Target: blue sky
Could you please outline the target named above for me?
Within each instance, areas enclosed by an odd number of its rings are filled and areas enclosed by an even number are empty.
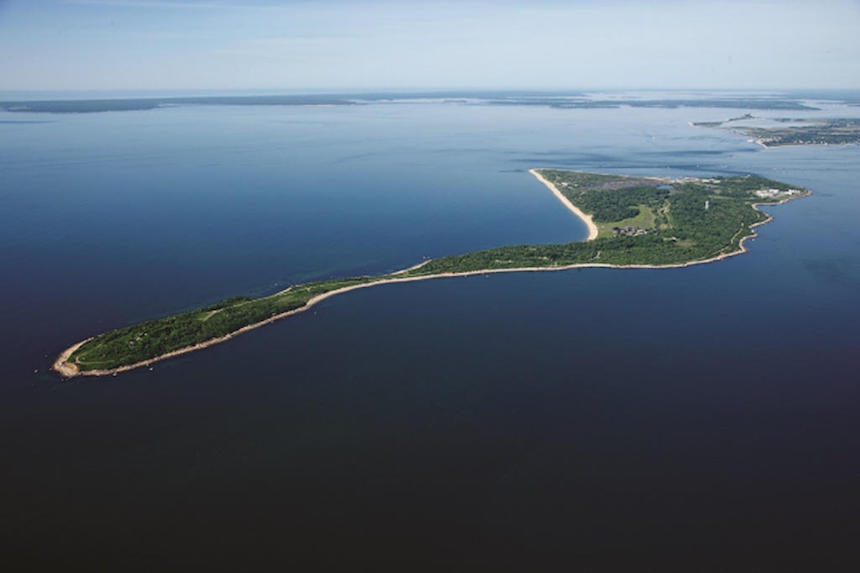
[[[343,90],[460,88],[566,89],[633,88],[860,88],[860,0],[774,1],[567,1],[556,0],[431,2],[380,0],[325,1],[203,0],[0,0],[0,90],[129,90],[220,89]]]

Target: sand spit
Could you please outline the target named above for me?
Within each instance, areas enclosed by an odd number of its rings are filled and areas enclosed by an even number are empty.
[[[598,228],[593,221],[592,216],[588,215],[577,207],[565,196],[558,190],[554,184],[550,182],[541,175],[537,169],[530,169],[529,172],[550,189],[555,196],[572,212],[586,223],[589,234],[585,241],[590,241],[596,239],[598,235]]]

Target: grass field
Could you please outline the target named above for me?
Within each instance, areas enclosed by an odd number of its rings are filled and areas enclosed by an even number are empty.
[[[651,207],[647,205],[636,205],[639,212],[636,216],[613,222],[598,223],[598,237],[613,237],[615,234],[612,227],[623,227],[630,226],[637,227],[642,229],[651,230],[655,228],[655,214]]]

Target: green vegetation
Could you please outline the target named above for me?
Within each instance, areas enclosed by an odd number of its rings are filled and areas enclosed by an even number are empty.
[[[542,170],[541,174],[574,203],[588,213],[598,222],[601,232],[596,240],[558,245],[508,246],[432,260],[421,268],[410,271],[408,275],[430,275],[440,273],[513,268],[565,266],[575,264],[647,265],[664,266],[704,260],[739,251],[742,238],[750,234],[750,226],[765,220],[766,216],[752,206],[758,203],[776,203],[789,198],[806,194],[807,190],[792,188],[786,184],[756,176],[704,179],[687,179],[679,181],[589,174],[554,170]],[[631,224],[641,224],[644,234],[633,236],[613,235],[606,230]],[[771,189],[770,196],[762,197],[754,192]],[[612,217],[626,217],[613,221]]]
[[[141,323],[99,335],[79,347],[68,360],[81,371],[107,370],[148,360],[173,351],[222,337],[241,328],[305,306],[313,297],[346,287],[373,283],[388,279],[426,277],[439,274],[533,267],[551,268],[576,264],[646,265],[665,266],[705,260],[739,251],[741,239],[751,234],[750,226],[767,218],[753,206],[758,203],[774,203],[805,195],[808,191],[757,176],[673,180],[585,173],[556,170],[542,170],[541,175],[556,186],[570,201],[592,216],[601,231],[594,241],[550,245],[508,246],[430,260],[418,268],[390,275],[329,280],[295,286],[274,295],[257,299],[234,297],[196,310]]]
[[[638,211],[636,215],[619,221],[597,223],[599,234],[598,236],[611,236],[615,234],[613,229],[617,227],[635,227],[641,229],[648,230],[656,228],[657,220],[654,211],[650,205],[638,205],[634,208]]]
[[[818,120],[805,125],[770,128],[745,128],[737,130],[742,134],[760,141],[764,146],[769,147],[788,145],[812,145],[853,144],[860,143],[860,119],[851,118],[847,119]]]
[[[159,356],[175,350],[224,336],[242,327],[262,321],[282,313],[302,307],[313,297],[330,291],[380,279],[368,277],[318,282],[294,287],[272,296],[256,299],[237,297],[191,311],[141,323],[105,333],[95,337],[77,349],[71,358],[80,370],[104,370],[135,363]]]
[[[799,123],[799,125],[783,125],[771,127],[727,126],[729,122],[752,118],[748,117],[734,118],[726,121],[704,122],[692,123],[698,127],[727,128],[734,132],[756,140],[766,147],[772,147],[790,145],[832,145],[860,143],[860,119],[854,118],[819,119],[810,120],[783,118],[775,118],[770,121],[781,123]]]

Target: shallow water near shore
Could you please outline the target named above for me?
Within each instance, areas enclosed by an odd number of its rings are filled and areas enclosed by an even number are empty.
[[[857,380],[860,312],[860,152],[856,146],[763,149],[726,132],[691,128],[686,122],[725,118],[727,109],[562,109],[423,103],[337,107],[180,106],[153,110],[78,115],[0,114],[0,149],[0,264],[3,268],[0,345],[0,441],[7,461],[1,475],[5,536],[20,554],[51,562],[67,556],[101,562],[212,564],[233,557],[250,563],[274,555],[332,565],[402,561],[421,555],[422,565],[469,564],[503,567],[518,563],[595,562],[605,558],[721,555],[724,560],[800,553],[842,558],[859,531],[860,427]],[[813,196],[764,210],[775,217],[748,245],[750,253],[713,264],[668,270],[593,269],[453,278],[374,287],[332,297],[309,311],[214,347],[121,376],[61,382],[46,371],[58,351],[87,335],[241,294],[262,295],[311,279],[393,271],[432,257],[500,245],[580,240],[587,229],[526,171],[535,166],[660,176],[754,173],[811,188]]]

